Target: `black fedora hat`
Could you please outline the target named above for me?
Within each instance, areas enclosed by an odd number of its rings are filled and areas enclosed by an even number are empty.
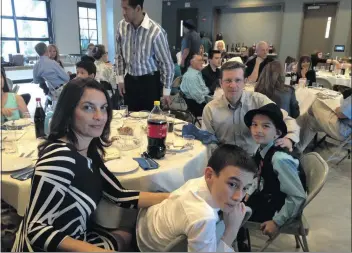
[[[196,27],[193,21],[194,20],[189,19],[183,22],[183,26],[184,26],[189,29],[195,29]]]
[[[283,115],[280,109],[277,105],[273,103],[266,104],[268,105],[263,106],[258,109],[254,109],[247,112],[244,117],[244,120],[247,127],[250,127],[252,124],[253,117],[258,114],[265,115],[269,117],[273,122],[276,128],[280,130],[282,133],[281,137],[285,136],[287,133],[287,128],[286,124],[283,119]]]

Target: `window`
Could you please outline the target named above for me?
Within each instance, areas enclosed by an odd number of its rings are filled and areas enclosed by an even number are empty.
[[[328,17],[327,22],[325,34],[325,37],[326,39],[329,38],[330,33],[331,21],[331,17]]]
[[[96,4],[88,3],[78,2],[78,12],[79,24],[80,46],[80,50],[83,55],[86,51],[89,43],[97,44],[98,42],[97,20],[96,9]]]
[[[42,42],[47,43],[45,44],[53,43],[52,28],[52,24],[50,16],[50,1],[46,0],[1,0],[1,55],[7,62],[9,58],[9,54],[14,54],[19,53],[27,56],[36,55],[34,47],[37,43]]]

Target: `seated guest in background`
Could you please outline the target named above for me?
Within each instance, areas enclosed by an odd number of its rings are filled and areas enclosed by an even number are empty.
[[[63,69],[64,67],[62,61],[61,62],[60,57],[58,49],[56,45],[52,44],[51,44],[47,46],[48,50],[48,57],[52,60],[56,61]]]
[[[203,45],[204,49],[204,50],[207,54],[212,48],[212,43],[208,37],[207,37],[205,32],[203,31],[200,32],[201,44]]]
[[[311,55],[312,69],[313,69],[319,64],[317,63],[327,64],[325,63],[329,64],[332,63],[338,67],[339,67],[340,63],[338,61],[331,59],[324,59],[323,56],[323,52],[317,50]]]
[[[216,35],[216,40],[214,46],[214,50],[217,50],[223,52],[221,53],[226,52],[226,45],[224,40],[223,39],[223,35],[220,33]]]
[[[266,64],[274,60],[272,59],[267,57],[269,49],[268,45],[265,41],[261,41],[257,43],[256,48],[256,53],[257,54],[252,57],[250,57],[246,63],[247,69],[246,67],[245,77],[249,79],[247,80],[250,82],[257,82],[258,79],[262,71]]]
[[[187,71],[183,76],[182,81],[180,88],[184,94],[186,98],[187,105],[192,113],[196,115],[193,116],[201,116],[205,105],[205,96],[209,94],[209,90],[204,81],[202,77],[202,73],[201,71],[203,67],[203,61],[201,55],[195,54],[191,60],[191,64]]]
[[[204,81],[210,92],[211,93],[208,94],[213,95],[216,88],[220,86],[220,71],[219,67],[221,66],[221,52],[217,50],[210,50],[208,55],[209,63],[206,67],[202,69],[202,74]]]
[[[200,35],[195,31],[196,27],[194,23],[191,19],[190,19],[183,22],[184,32],[185,34],[183,43],[185,43],[183,46],[181,65],[182,73],[185,73],[190,65],[190,62],[194,54],[199,54],[200,47],[201,43]]]
[[[95,61],[94,56],[93,58],[93,54],[92,52],[95,46],[93,43],[89,43],[87,47],[86,55],[84,55],[81,57],[81,61],[84,61],[89,60],[93,62]]]
[[[278,61],[274,61],[267,64],[264,68],[255,87],[255,91],[265,95],[270,99],[276,103],[279,107],[287,112],[289,116],[293,118],[297,118],[300,114],[299,105],[296,99],[295,90],[294,88],[284,83],[283,70],[281,63]]]
[[[116,177],[105,166],[103,161],[105,150],[111,143],[109,139],[112,116],[111,103],[107,93],[101,84],[90,78],[85,79],[77,78],[72,80],[64,87],[57,104],[50,126],[50,134],[46,140],[38,146],[39,158],[36,164],[32,182],[29,203],[12,250],[17,252],[32,251],[47,251],[51,252],[64,251],[90,252],[117,251],[127,251],[132,237],[129,232],[118,230],[108,232],[95,226],[91,219],[101,199],[105,198],[123,208],[145,208],[159,203],[168,197],[169,193],[150,193],[124,189]]]
[[[308,86],[312,86],[312,82],[316,82],[316,74],[314,70],[312,68],[311,62],[311,58],[308,56],[301,56],[297,65],[297,79],[296,83],[299,83],[300,78],[305,79]]]
[[[39,61],[34,65],[33,72],[33,83],[39,83],[41,87],[46,95],[49,93],[49,89],[56,89],[60,87],[64,84],[68,82],[70,79],[69,75],[65,71],[56,61],[52,60],[48,57],[48,49],[46,44],[40,41],[35,47],[36,52],[40,57]],[[52,87],[47,87],[44,81],[48,81]]]
[[[318,132],[324,132],[334,139],[338,140],[343,141],[352,134],[352,129],[352,88],[343,93],[344,98],[341,102],[341,106],[333,110],[327,106],[324,102],[318,99],[315,100],[308,112],[303,115],[296,120],[301,127],[300,142],[297,146],[299,151],[303,152]]]
[[[80,78],[92,78],[94,79],[96,75],[96,68],[95,64],[91,61],[81,61],[77,63],[76,64],[76,69],[77,77]]]
[[[290,64],[296,62],[296,59],[290,56],[287,56],[285,60],[285,63],[286,69],[283,71],[288,72],[292,72],[288,70],[288,66],[290,66]]]
[[[244,90],[244,73],[246,66],[237,62],[227,62],[221,66],[221,85],[224,95],[217,99],[215,99],[207,104],[204,109],[202,119],[202,128],[215,135],[220,142],[232,144],[239,146],[250,154],[254,154],[258,147],[258,144],[252,138],[249,130],[246,126],[244,120],[244,115],[250,110],[257,109],[265,105],[273,102],[266,96],[256,92],[252,92]],[[288,116],[286,111],[283,110],[284,120],[288,128],[288,134],[285,136],[276,140],[275,145],[282,147],[287,147],[290,151],[294,144],[299,141],[299,128],[295,120]]]
[[[99,81],[99,82],[104,81],[111,85],[111,87],[106,87],[111,97],[111,95],[116,92],[117,86],[117,79],[116,74],[112,65],[106,63],[108,60],[108,54],[105,49],[105,45],[96,45],[93,50],[92,52],[95,60],[94,64],[96,65],[96,74],[95,79]]]
[[[256,171],[256,165],[252,158],[242,149],[236,146],[226,144],[216,149],[210,159],[206,168],[203,176],[199,178],[189,180],[185,184],[175,191],[171,193],[170,197],[159,204],[152,206],[144,213],[138,217],[137,224],[137,243],[141,252],[163,251],[166,246],[180,235],[186,235],[188,243],[188,252],[233,252],[231,246],[236,237],[245,213],[245,206],[241,202],[244,196],[247,185],[251,182]],[[216,224],[219,220],[218,210],[223,211],[225,230],[222,236],[216,229]],[[221,236],[220,241],[217,241],[217,235]]]
[[[271,237],[277,233],[279,228],[289,220],[296,217],[299,213],[306,198],[305,187],[305,175],[298,159],[285,149],[274,146],[274,142],[287,134],[287,128],[279,107],[273,103],[247,112],[244,119],[246,125],[250,130],[252,137],[260,147],[257,151],[254,158],[259,169],[251,187],[247,192],[245,200],[245,204],[252,209],[252,214],[249,220],[256,222],[261,222],[261,229],[264,235]],[[242,228],[238,238],[239,250],[249,251],[243,247],[243,245]]]
[[[24,114],[24,113],[28,113],[28,109],[24,100],[22,96],[20,95],[16,95],[15,93],[11,93],[7,84],[6,77],[5,73],[3,68],[1,68],[1,123],[4,123],[6,121],[13,120],[17,120],[21,118]]]
[[[295,62],[290,63],[287,67],[287,72],[296,73],[297,73],[297,64],[299,63]]]

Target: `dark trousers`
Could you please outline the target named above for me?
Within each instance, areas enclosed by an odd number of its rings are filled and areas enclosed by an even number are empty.
[[[125,82],[125,89],[126,93],[124,95],[124,101],[125,105],[128,105],[128,111],[137,111],[146,110],[151,111],[154,106],[154,101],[160,101],[162,94],[162,85],[160,81],[160,72],[154,72],[148,75],[138,76],[132,76],[128,74],[126,75],[124,80]]]
[[[247,200],[249,201],[245,203],[245,205],[251,207],[252,211],[252,215],[249,220],[255,222],[262,223],[266,221],[272,220],[273,217],[276,211],[275,207],[271,205],[268,205],[268,202],[264,199],[254,194]],[[240,252],[244,251],[248,251],[248,249],[243,246],[243,242],[247,239],[248,239],[245,232],[245,230],[242,226],[239,231],[237,236],[237,240],[239,249]]]
[[[185,101],[187,105],[188,109],[188,111],[192,113],[194,117],[201,117],[206,103],[204,103],[200,104],[195,101],[196,100],[185,98]]]

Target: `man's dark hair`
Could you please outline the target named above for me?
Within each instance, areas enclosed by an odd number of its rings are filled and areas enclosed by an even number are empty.
[[[140,9],[143,9],[144,0],[128,0],[128,5],[133,8],[135,9],[138,5],[142,8]]]
[[[241,148],[235,145],[227,144],[223,144],[216,149],[213,153],[208,162],[207,166],[212,168],[218,177],[223,169],[228,166],[233,166],[237,167],[242,170],[253,173],[257,173],[257,166],[255,162],[251,156],[245,151]]]
[[[214,54],[220,54],[222,53],[218,50],[214,50],[210,49],[208,54],[208,58],[211,59],[213,59]]]
[[[223,76],[223,72],[226,71],[230,70],[239,69],[239,68],[243,70],[244,74],[245,73],[246,65],[243,64],[235,61],[231,61],[224,63],[221,68],[221,79]]]
[[[96,68],[95,64],[91,61],[89,60],[85,60],[87,61],[81,61],[77,63],[76,64],[76,68],[80,68],[85,69],[88,73],[89,75],[94,74],[95,77],[96,73]]]
[[[204,38],[205,37],[205,33],[206,32],[202,31],[200,33],[200,38]]]
[[[39,56],[43,56],[45,54],[47,50],[47,45],[43,42],[41,42],[37,44],[36,43],[35,50]]]

